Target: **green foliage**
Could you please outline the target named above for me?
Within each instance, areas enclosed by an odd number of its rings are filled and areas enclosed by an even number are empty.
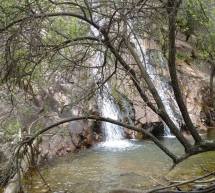
[[[177,23],[178,23],[178,26],[183,33],[187,36],[187,40],[191,35],[195,35],[196,45],[195,44],[198,54],[199,58],[205,60],[214,60],[215,54],[215,21],[214,23],[215,15],[215,6],[214,6],[212,1],[208,0],[203,1],[197,0],[188,0],[183,2],[183,9],[180,11]],[[184,56],[177,55],[179,58]]]
[[[182,60],[188,59],[189,57],[190,56],[185,53],[179,52],[176,53],[176,58]]]
[[[61,51],[67,58],[71,58],[73,53],[71,44],[65,46],[65,43],[77,37],[85,36],[88,32],[89,28],[85,23],[73,17],[69,17],[62,16],[46,18],[28,19],[33,14],[53,13],[55,12],[74,11],[73,8],[68,6],[66,10],[64,7],[54,5],[47,0],[42,1],[32,0],[23,0],[19,1],[9,0],[2,0],[0,8],[0,29],[2,29],[6,26],[14,22],[23,18],[27,18],[9,28],[6,34],[2,33],[3,39],[8,44],[4,44],[0,53],[0,67],[1,71],[0,76],[1,83],[7,83],[21,87],[23,87],[23,83],[29,83],[38,86],[48,82],[44,78],[48,72],[54,71],[56,72],[64,70],[65,68],[60,66],[65,64],[65,58],[56,53],[56,51]]]
[[[72,39],[78,37],[83,36],[87,34],[88,30],[87,26],[79,22],[80,21],[76,18],[71,18],[57,17],[53,20],[52,20],[50,24],[51,24],[46,30],[45,36],[43,37],[43,41],[48,44],[51,42],[57,43],[61,43],[67,39]]]
[[[206,25],[208,25],[209,21],[209,19],[207,13],[205,12],[205,8],[203,3],[201,1],[197,0],[188,0],[186,1],[185,1],[182,7],[182,9],[179,13],[177,20],[177,23],[181,31],[184,32],[187,37],[188,37],[191,35],[196,34],[196,32],[203,30]]]
[[[6,122],[5,122],[4,126],[4,130],[6,137],[6,138],[10,138],[12,135],[17,134],[18,134],[19,129],[21,126],[19,122],[16,118],[12,118],[14,119],[11,119]]]

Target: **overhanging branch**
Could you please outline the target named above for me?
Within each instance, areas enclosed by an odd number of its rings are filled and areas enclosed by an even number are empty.
[[[29,138],[23,141],[21,145],[28,144],[28,143],[30,144],[39,136],[49,130],[55,127],[63,124],[68,122],[84,120],[92,120],[108,122],[116,125],[130,129],[135,131],[140,132],[144,134],[150,138],[162,151],[172,159],[174,163],[177,163],[179,159],[177,159],[179,158],[175,155],[169,150],[153,135],[149,132],[141,128],[140,128],[130,125],[108,118],[101,117],[95,116],[84,116],[82,117],[75,117],[64,119],[60,121],[50,125],[47,127],[38,131],[36,134]]]

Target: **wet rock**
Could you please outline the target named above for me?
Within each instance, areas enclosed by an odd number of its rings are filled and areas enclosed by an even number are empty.
[[[58,156],[63,156],[71,152],[74,152],[80,149],[82,149],[90,147],[98,141],[101,141],[101,136],[94,131],[92,127],[93,127],[94,123],[84,120],[80,120],[82,121],[76,121],[61,125],[61,128],[57,128],[53,129],[46,134],[42,137],[42,141],[40,145],[40,161],[49,160],[54,158]]]
[[[135,124],[138,126],[140,123],[143,124],[149,122],[155,122],[160,121],[160,120],[159,116],[155,113],[148,107],[147,106],[144,102],[138,102],[134,103],[135,114],[135,118],[136,122]],[[138,95],[137,95],[133,97],[133,100],[136,101],[142,101],[141,97]],[[151,99],[153,100],[152,97]]]
[[[157,137],[164,136],[165,132],[164,131],[164,126],[163,122],[152,122],[150,123],[145,123],[142,128],[151,133],[155,136]]]
[[[63,156],[67,154],[68,153],[75,151],[76,147],[73,143],[71,137],[68,135],[59,135],[57,134],[53,136],[43,136],[42,141],[40,145],[40,161],[49,160],[57,156]]]
[[[84,143],[85,143],[87,147],[89,147],[93,145],[93,137],[91,133],[87,135],[85,140]]]
[[[143,139],[142,138],[138,138],[137,136],[138,134],[139,133],[130,129],[124,128],[124,133],[125,131],[126,138],[131,139],[137,139],[135,138],[139,139]]]
[[[81,134],[84,130],[84,128],[88,127],[87,122],[83,121],[74,121],[70,123],[69,124],[68,128],[70,135],[77,134]]]
[[[145,138],[146,137],[143,133],[139,132],[136,132],[135,135],[135,139],[136,139],[140,140]]]
[[[70,133],[71,139],[76,148],[79,148],[80,147],[80,143],[83,139],[83,136],[79,134],[73,134],[71,135]]]

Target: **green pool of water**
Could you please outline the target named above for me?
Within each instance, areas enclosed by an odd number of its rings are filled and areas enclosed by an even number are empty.
[[[153,142],[147,141],[140,142],[136,141],[129,141],[130,145],[126,148],[107,148],[99,146],[62,158],[56,160],[50,164],[45,166],[40,169],[41,173],[51,188],[52,192],[59,193],[67,192],[70,193],[105,193],[112,189],[124,188],[133,189],[146,189],[162,181],[163,177],[168,173],[172,165],[171,160],[161,151],[155,146]],[[25,187],[29,193],[35,193],[48,192],[48,190],[39,176],[34,174],[35,175],[29,175],[25,181]],[[166,139],[162,142],[173,151],[179,154],[183,152],[181,147],[175,139]]]
[[[215,151],[210,151],[208,152],[207,152],[199,154],[192,156],[183,162],[179,163],[168,175],[167,178],[168,178],[175,181],[187,180],[198,177],[202,176],[208,173],[208,172],[215,171]]]

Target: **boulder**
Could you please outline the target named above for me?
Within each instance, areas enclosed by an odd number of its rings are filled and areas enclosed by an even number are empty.
[[[144,129],[149,132],[153,134],[153,135],[157,137],[164,136],[165,133],[164,128],[165,130],[163,122],[149,122],[151,123],[146,123],[143,125],[143,129]]]
[[[39,150],[40,152],[40,161],[49,160],[57,156],[63,156],[67,154],[67,153],[74,152],[76,149],[76,147],[73,142],[70,136],[68,135],[61,135],[57,134],[53,136],[44,136],[42,137],[42,141],[40,144]]]

